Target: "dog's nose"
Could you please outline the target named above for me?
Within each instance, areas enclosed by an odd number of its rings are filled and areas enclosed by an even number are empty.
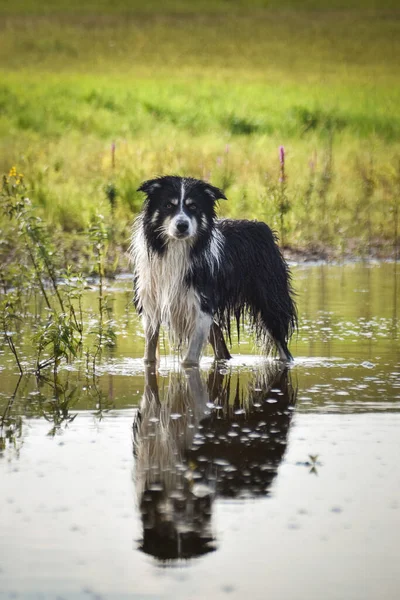
[[[181,233],[184,233],[188,231],[189,225],[187,221],[178,221],[176,225],[177,230]]]

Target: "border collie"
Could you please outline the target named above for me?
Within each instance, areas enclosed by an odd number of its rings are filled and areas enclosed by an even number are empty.
[[[231,338],[231,319],[235,318],[238,331],[246,316],[257,340],[267,352],[275,345],[281,360],[293,360],[287,345],[297,321],[289,269],[277,245],[275,235],[265,223],[245,220],[217,219],[215,210],[217,201],[226,198],[221,190],[201,180],[175,176],[165,176],[143,182],[138,189],[146,195],[143,210],[135,221],[131,249],[134,271],[135,305],[143,320],[145,335],[145,363],[155,363],[160,324],[167,326],[172,344],[187,347],[183,362],[184,366],[198,365],[201,352],[208,338],[213,347],[216,359],[228,359],[230,355],[224,340],[223,331]]]

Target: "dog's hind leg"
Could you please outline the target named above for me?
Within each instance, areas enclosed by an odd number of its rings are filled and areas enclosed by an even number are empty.
[[[291,362],[294,360],[293,357],[288,348],[286,343],[285,341],[283,345],[280,341],[275,341],[276,345],[279,355],[280,360]]]
[[[157,347],[158,343],[159,333],[160,326],[158,324],[154,330],[148,318],[147,319],[145,315],[143,318],[144,323],[145,339],[145,347],[144,360],[145,364],[150,364],[156,362]]]
[[[229,360],[231,357],[231,355],[226,344],[222,331],[218,324],[214,320],[210,330],[209,341],[212,346],[215,356],[215,360]]]
[[[200,312],[193,333],[190,337],[187,352],[182,362],[182,366],[197,366],[199,363],[200,355],[209,335],[212,322],[212,316],[204,312]]]

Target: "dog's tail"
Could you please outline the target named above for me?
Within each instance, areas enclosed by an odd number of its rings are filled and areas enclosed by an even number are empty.
[[[266,353],[271,352],[271,347],[276,346],[280,360],[293,361],[293,357],[288,347],[288,343],[297,327],[297,311],[294,299],[294,294],[291,284],[291,275],[286,263],[282,257],[280,265],[280,273],[281,277],[276,279],[270,278],[267,285],[263,282],[257,282],[251,296],[252,302],[247,302],[247,308],[250,318],[250,322],[258,340]],[[279,273],[278,264],[276,269]]]
[[[295,304],[290,295],[286,295],[286,298],[279,297],[279,303],[274,303],[270,296],[260,309],[260,304],[256,305],[248,302],[233,308],[225,309],[225,312],[219,316],[219,324],[226,333],[230,344],[232,343],[231,328],[231,319],[236,320],[236,325],[238,340],[240,340],[242,330],[246,321],[249,325],[252,332],[255,336],[257,343],[265,354],[268,355],[276,348],[280,359],[291,363],[294,359],[288,347],[288,343],[295,329],[297,329],[297,313]],[[287,304],[286,311],[282,306],[282,301],[286,300]],[[219,358],[230,358],[229,351],[227,356],[221,356],[215,355]]]
[[[288,347],[288,343],[291,337],[293,332],[297,327],[297,315],[295,306],[291,298],[287,296],[285,300],[289,303],[285,311],[280,303],[274,306],[269,297],[269,305],[264,305],[262,309],[255,314],[254,308],[249,306],[250,320],[257,339],[260,344],[266,353],[270,353],[275,345],[280,359],[292,362],[293,357]]]

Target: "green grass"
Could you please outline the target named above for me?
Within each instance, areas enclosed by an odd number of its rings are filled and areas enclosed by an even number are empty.
[[[120,243],[127,245],[130,223],[142,200],[135,190],[142,179],[169,172],[207,178],[226,189],[229,201],[221,204],[223,214],[263,218],[279,228],[279,145],[286,146],[287,197],[291,207],[285,218],[285,241],[299,247],[328,245],[342,249],[355,244],[358,249],[395,240],[400,190],[400,86],[398,58],[400,54],[400,11],[394,1],[308,2],[245,1],[161,2],[67,2],[19,0],[11,3],[0,2],[0,171],[7,172],[14,163],[24,173],[32,200],[48,221],[70,235],[83,230],[96,212],[111,213],[103,188],[112,180],[118,189],[117,210]],[[111,168],[111,142],[116,141],[116,164]],[[327,165],[332,151],[331,170]]]
[[[254,10],[266,9],[273,10],[286,10],[307,11],[311,10],[321,12],[336,10],[349,10],[362,11],[377,9],[381,10],[398,8],[397,0],[333,0],[329,2],[322,0],[200,0],[193,1],[187,0],[137,0],[115,0],[111,2],[107,0],[39,0],[13,0],[12,4],[5,0],[0,1],[0,14],[33,14],[37,15],[58,14],[91,14],[95,13],[106,14],[150,14],[167,12],[188,14],[207,13],[216,14],[236,12],[249,12],[249,6]]]

